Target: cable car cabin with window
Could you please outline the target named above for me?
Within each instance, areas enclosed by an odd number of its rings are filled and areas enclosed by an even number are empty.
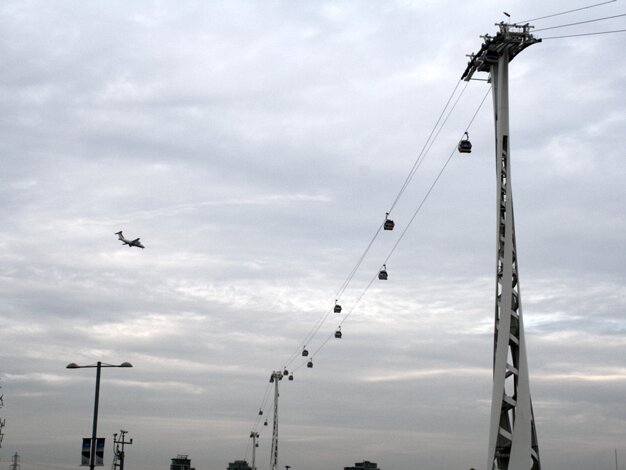
[[[334,335],[335,338],[340,339],[342,338],[341,326],[340,328],[339,326]]]
[[[467,132],[465,132],[464,137],[459,143],[458,145],[458,149],[459,153],[471,153],[472,145],[469,139],[469,136]]]
[[[338,304],[336,300],[336,303],[334,307],[334,313],[341,313],[342,309],[341,305]]]
[[[309,355],[307,354],[309,354],[307,349],[305,348],[307,347],[304,347],[302,352],[302,356],[305,357]]]
[[[313,367],[313,363],[311,358],[307,364],[307,365],[308,368],[312,368]]]
[[[389,231],[393,230],[395,225],[394,221],[388,218],[389,213],[387,211],[385,219],[384,226],[383,225],[384,230],[388,230]]]
[[[387,280],[388,278],[388,274],[386,270],[386,265],[383,265],[383,269],[380,270],[378,275],[378,279],[381,280]]]

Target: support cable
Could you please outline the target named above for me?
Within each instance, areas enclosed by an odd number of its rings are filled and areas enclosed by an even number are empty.
[[[521,21],[520,23],[532,22],[545,19],[575,12],[583,10],[592,8],[603,5],[616,2],[618,0],[611,0],[583,7],[566,11],[561,12],[545,16],[526,20]]]
[[[406,234],[414,220],[429,197],[457,150],[456,145],[455,146],[438,174],[402,232],[400,236],[385,259],[383,264],[387,263]],[[359,296],[348,312],[338,324],[339,328],[344,323],[353,312],[371,287],[378,276],[378,272],[376,272]],[[484,104],[487,97],[491,91],[491,86],[485,94],[471,119],[466,127],[465,131],[469,130],[480,110]],[[334,332],[330,333],[312,354],[311,357],[316,356],[334,336]],[[458,102],[458,98],[444,120],[443,125],[447,121]],[[293,370],[296,371],[304,366],[304,362]]]
[[[268,383],[266,386],[262,401],[260,405],[259,410],[264,411],[267,404],[269,398],[269,394],[271,387],[271,383]],[[260,425],[260,421],[264,419],[257,411],[257,415],[251,431],[254,432],[259,433],[258,429]],[[250,440],[248,439],[246,447],[245,454],[246,460],[250,449]]]
[[[447,120],[447,117],[440,126],[440,123],[455,95],[461,82],[461,79],[455,86],[444,106],[438,118],[402,186],[392,204],[387,215],[391,214],[396,205],[418,170],[444,125]],[[339,300],[351,282],[370,250],[381,231],[383,227],[384,221],[378,227],[365,249],[335,295],[335,299]],[[301,351],[315,336],[333,311],[334,305],[317,321],[286,362],[284,366],[289,366],[297,358]],[[448,117],[465,91],[468,84],[467,83],[457,98],[453,106],[448,112]]]
[[[425,151],[429,143],[448,107],[461,82],[459,81],[448,99],[427,139],[418,155],[418,156],[411,170],[390,208],[389,213],[391,213],[394,208],[413,178],[415,173],[419,167],[422,160],[425,155]]]
[[[468,86],[468,82],[454,102],[452,106],[448,109],[461,82],[459,80],[447,101],[408,175],[403,184],[390,209],[389,214],[396,205],[408,186],[448,120]],[[456,144],[455,149],[450,155],[408,223],[384,262],[389,260],[432,191],[447,167],[456,149]],[[337,300],[346,290],[381,231],[383,225],[381,222],[371,240],[337,293]],[[287,367],[296,359],[301,347],[311,340],[318,332],[330,314],[334,311],[332,307],[323,315],[289,359],[286,364]],[[377,277],[377,272],[370,280],[355,302],[339,324],[340,327],[352,313],[369,290]],[[334,335],[333,331],[313,352],[310,359],[321,351]],[[470,127],[483,104],[490,90],[489,88],[465,130]],[[268,384],[262,402],[261,409],[265,406],[270,387]],[[306,360],[291,370],[293,374],[305,365]],[[256,431],[261,419],[258,415],[253,429]],[[249,445],[248,441],[246,452],[247,457]]]
[[[317,322],[301,342],[296,349],[288,359],[285,364],[286,367],[289,367],[293,361],[297,358],[300,353],[302,348],[314,337],[332,312],[334,312],[334,304]],[[341,296],[346,289],[358,270],[380,232],[383,224],[381,223],[364,251],[348,276],[335,296],[337,300],[341,298]]]
[[[547,37],[543,37],[542,40],[554,39],[569,38],[587,36],[599,35],[615,33],[621,33],[626,32],[626,29],[620,29],[622,30],[617,30],[605,31],[590,33],[584,33],[568,35],[558,36]]]
[[[408,231],[411,225],[435,187],[457,150],[455,146],[446,161],[415,211],[401,234],[385,259],[383,264],[386,264],[389,260]],[[474,114],[466,127],[465,132],[467,132],[471,126],[484,103],[491,90],[491,86],[485,94]],[[377,273],[372,279],[357,301],[360,301],[370,287],[377,276]],[[344,318],[340,324],[341,326],[343,324],[354,310],[354,307]]]
[[[338,326],[342,326],[343,324],[354,310],[368,291],[378,276],[378,272],[377,271],[371,279],[355,302],[350,310],[344,317],[341,321]],[[334,332],[331,333],[321,344],[314,352],[313,355],[318,354],[325,346],[330,340],[330,339],[334,337]]]
[[[269,398],[269,394],[271,387],[271,383],[268,383],[266,386],[265,392],[259,408],[260,411],[264,411],[264,409],[266,406],[267,402]],[[252,430],[256,432],[258,428],[259,424],[262,419],[262,415],[259,414],[258,413]]]
[[[456,145],[435,179],[429,188],[426,194],[420,203],[403,231],[396,242],[388,255],[385,259],[383,264],[387,263],[406,234],[410,226],[428,198],[447,167],[452,158],[456,154]],[[469,130],[478,113],[482,107],[487,97],[491,91],[491,86],[485,94],[474,114],[466,127],[465,132]]]
[[[578,22],[555,26],[538,29],[533,30],[534,33],[548,30],[555,29],[572,26],[589,23],[606,20],[626,16],[626,13],[622,14],[605,17],[589,20],[582,21]]]

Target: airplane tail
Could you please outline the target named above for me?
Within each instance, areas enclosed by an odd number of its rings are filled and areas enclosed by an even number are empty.
[[[118,239],[123,239],[123,236],[122,231],[118,231],[120,232],[116,232],[115,235],[118,235]]]

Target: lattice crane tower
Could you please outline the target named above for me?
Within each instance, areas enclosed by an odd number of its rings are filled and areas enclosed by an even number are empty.
[[[523,325],[521,295],[519,281],[512,194],[510,164],[508,79],[508,64],[520,51],[541,40],[532,37],[529,24],[523,25],[500,23],[496,37],[484,36],[484,42],[477,53],[470,55],[470,61],[462,77],[466,81],[470,80],[475,72],[489,72],[492,86],[495,122],[496,147],[497,207],[497,257],[492,400],[487,465],[488,470],[541,470],[535,422],[530,394],[529,375]]]
[[[283,377],[283,372],[279,371],[274,371],[270,377],[270,383],[274,383],[274,403],[273,426],[273,430],[271,450],[270,469],[273,470],[278,470],[278,412],[279,382]]]

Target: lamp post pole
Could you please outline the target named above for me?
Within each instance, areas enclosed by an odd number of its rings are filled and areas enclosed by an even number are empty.
[[[98,407],[99,409],[99,395],[101,372],[102,363],[98,360],[96,367],[96,374],[95,397],[94,404],[93,423],[91,444],[90,459],[90,470],[94,470],[95,466],[96,443],[97,433]]]
[[[96,368],[96,377],[95,394],[93,418],[92,436],[90,446],[90,460],[89,466],[90,470],[95,470],[96,446],[99,399],[101,372],[101,367],[114,367],[125,368],[134,367],[128,361],[118,365],[108,364],[99,361],[94,365],[80,366],[74,363],[69,364],[65,367],[69,369],[90,368]]]

